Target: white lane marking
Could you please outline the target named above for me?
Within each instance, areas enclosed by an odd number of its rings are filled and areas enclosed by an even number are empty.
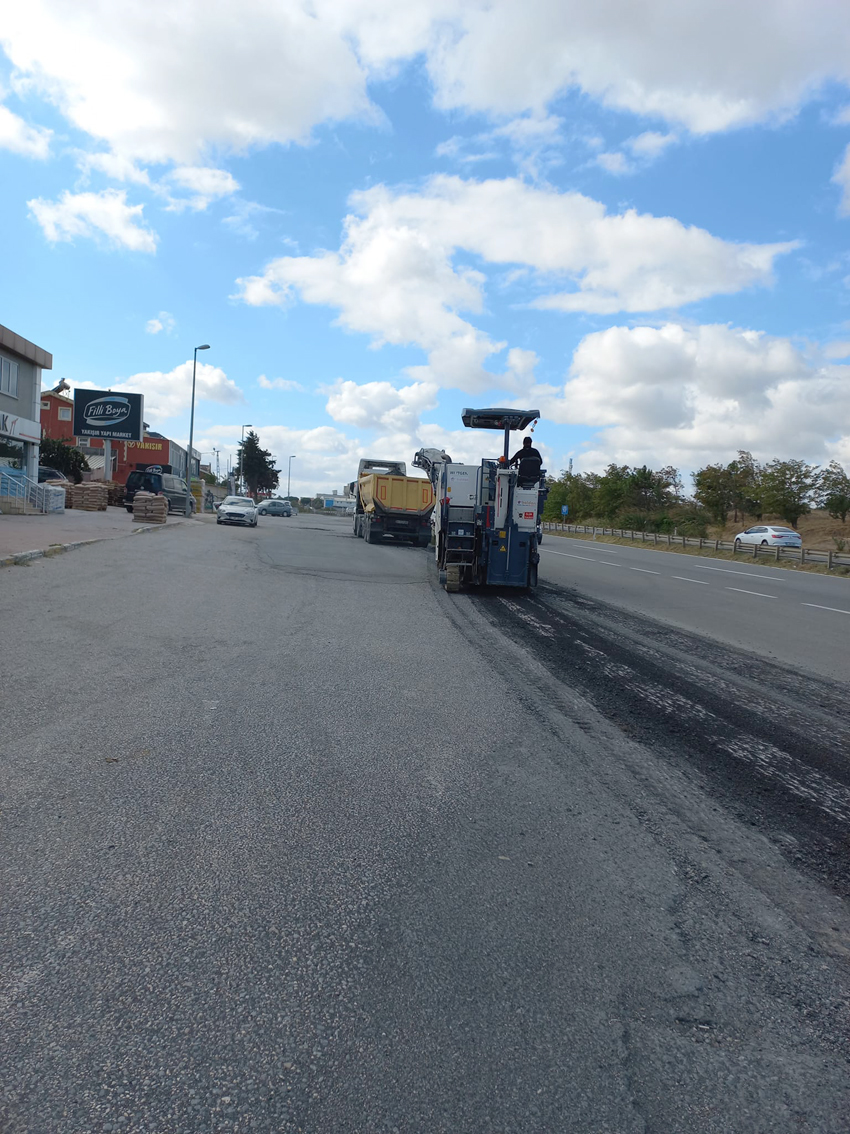
[[[731,587],[727,587],[723,589],[737,592],[771,599],[774,599],[778,596],[769,595],[740,588]]]
[[[553,554],[564,557],[576,558],[581,560],[609,566],[622,567],[622,564],[602,560],[592,559],[593,558],[553,550],[548,548],[541,548],[540,550],[546,553]]]
[[[615,555],[620,554],[619,550],[614,550],[590,541],[583,541],[575,540],[574,542],[583,546],[592,547],[597,551]]]
[[[838,608],[834,608],[818,604],[806,603],[800,603],[804,606],[850,615],[850,611]]]
[[[597,563],[600,562],[604,562],[587,557],[563,552],[553,551],[547,548],[541,548],[542,551],[551,554],[555,554],[564,557],[569,557],[579,559],[585,561]]]
[[[740,571],[729,569],[717,568],[705,565],[696,564],[692,564],[693,569],[701,569],[717,571],[724,573],[728,573],[735,574],[739,577],[754,578],[759,578],[774,582],[784,582],[785,580],[777,577],[769,576],[754,575],[748,571]]]
[[[627,568],[632,571],[635,571],[643,573],[648,573],[658,575],[661,573],[653,570],[632,567]]]
[[[709,583],[703,580],[694,579],[690,579],[690,578],[672,575],[671,578],[677,579],[681,581],[686,581],[691,583],[695,583],[701,585],[710,585]]]

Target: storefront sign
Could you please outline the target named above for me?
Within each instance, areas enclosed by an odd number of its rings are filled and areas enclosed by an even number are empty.
[[[6,436],[33,443],[39,443],[41,439],[41,427],[39,423],[12,414],[0,412],[0,435]]]
[[[73,431],[77,437],[97,437],[128,441],[143,441],[143,395],[133,393],[115,394],[108,392],[76,388],[74,392],[74,408]]]

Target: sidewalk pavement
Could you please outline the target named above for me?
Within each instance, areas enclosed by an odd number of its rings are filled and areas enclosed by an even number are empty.
[[[141,530],[158,530],[164,525],[140,524],[122,507],[110,507],[104,512],[91,512],[75,509],[47,515],[0,515],[0,567],[68,550],[90,541],[119,538]],[[167,527],[188,522],[185,517],[168,516]]]

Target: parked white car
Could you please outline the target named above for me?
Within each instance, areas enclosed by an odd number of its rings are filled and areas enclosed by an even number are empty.
[[[735,547],[759,545],[776,547],[781,546],[800,548],[802,544],[802,538],[799,533],[788,527],[771,525],[757,525],[743,531],[735,537]]]
[[[237,524],[245,526],[257,526],[257,509],[254,501],[250,498],[235,496],[227,496],[219,506],[216,519],[217,524]]]

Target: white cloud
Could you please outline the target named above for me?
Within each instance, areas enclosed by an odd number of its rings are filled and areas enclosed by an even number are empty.
[[[325,391],[329,395],[326,407],[328,413],[335,421],[347,423],[362,428],[382,430],[393,433],[415,434],[422,413],[437,406],[437,385],[424,382],[419,382],[399,388],[394,387],[391,383],[378,381],[360,384],[349,381],[339,380]]]
[[[596,164],[608,172],[617,175],[622,175],[633,172],[634,168],[622,152],[617,151],[615,152],[604,152],[597,155],[594,160],[594,164]]]
[[[274,214],[281,214],[282,210],[251,201],[237,200],[230,205],[234,210],[232,214],[222,219],[222,224],[231,231],[249,240],[256,240],[260,232],[257,222],[260,218],[264,218]],[[284,243],[293,243],[285,239]]]
[[[842,359],[850,357],[850,341],[844,340],[842,341],[836,341],[826,344],[823,348],[823,354],[830,359]]]
[[[546,171],[563,163],[562,147],[563,143],[562,130],[564,119],[554,115],[528,114],[508,121],[490,130],[468,137],[456,135],[439,144],[435,150],[435,156],[453,159],[463,166],[499,159],[506,145],[518,169],[523,175],[536,180]]]
[[[240,189],[239,184],[228,171],[211,167],[189,166],[182,166],[172,170],[161,184],[167,193],[173,188],[187,190],[194,195],[190,197],[171,198],[168,207],[169,211],[181,211],[187,207],[197,212],[205,210],[212,201],[233,195]]]
[[[171,418],[184,414],[190,407],[193,361],[189,359],[168,372],[140,372],[125,378],[115,378],[108,386],[109,391],[118,393],[129,392],[144,394],[144,420],[159,428]],[[196,377],[196,420],[200,401],[211,401],[225,405],[235,405],[245,402],[243,391],[219,368],[198,361]],[[70,380],[72,388],[90,389],[102,387],[91,382]],[[239,435],[239,427],[233,426],[237,439]],[[196,448],[201,447],[198,439],[194,443]],[[213,445],[205,445],[205,449],[212,449]],[[222,429],[222,436],[226,435],[227,429]]]
[[[346,32],[296,0],[242,0],[237,16],[232,5],[192,0],[157,8],[155,20],[145,4],[105,4],[97,0],[30,0],[25,4],[6,6],[0,38],[3,48],[20,75],[53,101],[75,127],[107,143],[115,153],[149,162],[194,162],[210,144],[235,149],[278,142],[306,141],[317,122],[375,114],[366,95],[364,72]]]
[[[52,132],[45,128],[31,126],[0,103],[0,149],[4,149],[23,156],[39,159],[46,159],[49,155]]]
[[[128,391],[143,393],[145,397],[145,419],[153,423],[160,423],[167,419],[181,414],[190,408],[193,360],[189,359],[169,372],[141,372],[116,381],[109,388],[114,392]],[[218,367],[198,361],[196,377],[196,411],[199,402],[210,401],[225,405],[234,405],[244,402],[244,396],[240,388]]]
[[[176,326],[176,322],[173,316],[167,311],[161,311],[158,316],[147,321],[145,328],[146,333],[151,334],[157,334],[163,331],[170,334]]]
[[[610,216],[603,205],[583,195],[532,187],[516,179],[476,182],[442,176],[431,178],[421,193],[395,192],[383,186],[352,195],[353,213],[347,217],[341,249],[273,260],[261,275],[238,280],[242,300],[254,306],[284,304],[298,294],[305,302],[337,308],[342,327],[373,336],[373,344],[416,344],[428,353],[428,366],[409,368],[411,378],[472,391],[515,384],[510,370],[497,376],[484,368],[488,358],[505,348],[458,314],[483,312],[485,276],[477,270],[452,263],[457,250],[469,252],[492,264],[526,266],[530,271],[528,301],[543,309],[602,312],[657,310],[770,282],[774,258],[796,246],[792,243],[759,245],[728,243],[675,220],[630,212]],[[572,278],[576,290],[539,293],[541,282],[561,288],[565,277]]]
[[[675,464],[688,469],[709,461],[732,459],[737,449],[749,449],[762,458],[775,456],[827,460],[831,446],[848,444],[850,413],[850,368],[808,358],[787,339],[723,325],[687,326],[669,323],[661,327],[616,327],[586,336],[575,351],[568,379],[562,388],[538,386],[527,394],[550,420],[601,427],[590,449],[578,462],[581,468],[600,468],[610,462]]]
[[[242,0],[235,35],[233,5],[187,0],[157,10],[156,21],[143,4],[105,4],[100,0],[30,0],[4,9],[0,42],[16,70],[17,84],[28,83],[52,101],[75,127],[104,142],[117,154],[146,161],[195,162],[212,146],[236,150],[273,143],[306,142],[317,123],[356,117],[382,119],[368,97],[368,82],[387,78],[409,62],[424,56],[438,106],[509,118],[530,112],[542,117],[554,97],[574,88],[610,107],[679,124],[698,134],[787,117],[828,82],[847,83],[850,78],[850,27],[845,6],[836,0],[810,0],[805,5],[779,0],[716,0],[711,4],[682,4],[680,0],[612,0],[600,5],[581,0],[421,0],[413,5],[381,0]]]
[[[677,134],[673,133],[662,134],[655,131],[647,131],[631,139],[627,143],[628,148],[637,156],[648,159],[653,159],[678,140]]]
[[[289,379],[285,379],[280,377],[272,379],[267,378],[265,374],[261,374],[257,380],[258,385],[264,389],[274,389],[289,392],[303,392],[304,388],[299,382]]]
[[[142,219],[143,205],[127,205],[125,190],[108,189],[98,193],[86,192],[75,194],[64,191],[58,201],[47,201],[41,198],[30,200],[28,206],[50,242],[70,241],[79,236],[90,238],[104,238],[109,246],[150,253],[156,252],[157,234],[137,223]]]
[[[815,0],[804,6],[777,0],[719,0],[709,5],[683,5],[677,0],[613,0],[604,4],[588,4],[581,0],[495,0],[476,3],[459,1],[457,17],[451,28],[443,31],[427,58],[439,106],[505,114],[545,107],[555,94],[574,86],[608,106],[679,123],[700,134],[788,115],[830,77],[845,83],[850,77],[850,22],[842,5],[829,0]]]
[[[102,173],[112,180],[135,183],[147,186],[151,184],[148,172],[140,167],[133,161],[125,157],[109,152],[96,152],[92,153],[80,153],[78,157],[79,166],[86,176],[95,171]]]
[[[840,187],[842,191],[842,197],[839,207],[839,212],[843,215],[850,215],[850,145],[848,145],[841,162],[833,175],[832,181]]]

